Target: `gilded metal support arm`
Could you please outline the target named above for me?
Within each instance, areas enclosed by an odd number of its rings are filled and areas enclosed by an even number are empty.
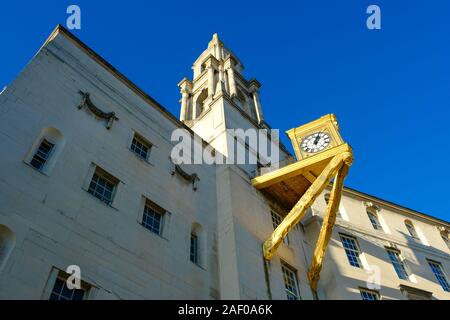
[[[317,291],[317,287],[327,246],[331,237],[333,228],[340,203],[344,180],[349,170],[352,160],[351,156],[343,160],[344,161],[343,165],[339,170],[335,177],[329,202],[327,207],[327,211],[323,221],[315,249],[313,257],[308,273],[308,277],[311,289],[316,295]]]
[[[272,233],[269,239],[266,240],[263,245],[263,252],[265,259],[270,260],[286,235],[302,218],[309,207],[330,182],[335,175],[339,172],[344,165],[349,166],[352,160],[352,153],[348,151],[335,155],[320,174],[292,209],[284,219]],[[336,199],[336,195],[330,199],[330,204],[333,204],[333,198]],[[325,245],[328,242],[324,242]]]

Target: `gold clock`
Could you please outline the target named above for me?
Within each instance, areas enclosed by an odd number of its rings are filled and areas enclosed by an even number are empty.
[[[338,123],[334,114],[328,114],[314,121],[302,126],[286,131],[292,143],[298,160],[304,159],[340,145],[344,143],[339,133]]]

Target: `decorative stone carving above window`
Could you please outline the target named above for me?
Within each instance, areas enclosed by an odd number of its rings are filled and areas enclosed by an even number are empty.
[[[87,92],[83,92],[80,90],[77,92],[82,96],[82,100],[78,108],[80,111],[83,107],[87,109],[98,118],[107,120],[106,128],[109,130],[111,127],[114,120],[120,120],[118,119],[120,118],[116,117],[115,112],[105,112],[101,110],[93,104],[90,98],[90,94]]]
[[[171,174],[173,175],[177,174],[182,178],[191,183],[194,191],[198,190],[197,189],[197,182],[200,180],[197,174],[195,173],[190,174],[183,170],[179,165],[175,164],[174,167],[174,169]]]
[[[364,206],[365,205],[367,209],[371,209],[375,211],[376,212],[380,211],[382,209],[373,203],[371,202],[364,202]]]

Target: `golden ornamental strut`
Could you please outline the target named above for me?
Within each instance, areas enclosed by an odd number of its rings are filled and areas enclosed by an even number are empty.
[[[268,194],[273,198],[287,206],[292,208],[283,220],[263,244],[263,252],[265,260],[271,260],[279,246],[288,233],[303,217],[307,210],[321,193],[330,183],[334,179],[330,198],[308,272],[309,284],[315,296],[317,296],[317,287],[325,253],[334,226],[343,188],[343,182],[353,161],[352,148],[342,140],[335,115],[329,114],[300,127],[292,129],[287,132],[292,142],[298,161],[287,166],[252,179],[253,186]]]

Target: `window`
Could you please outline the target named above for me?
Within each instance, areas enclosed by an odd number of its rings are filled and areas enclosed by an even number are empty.
[[[49,157],[54,146],[55,145],[51,143],[45,139],[43,139],[32,159],[29,164],[38,170],[41,170],[47,161]]]
[[[343,246],[347,256],[350,265],[355,267],[362,268],[363,266],[360,257],[361,252],[360,251],[357,243],[355,238],[348,236],[344,235],[340,235],[342,243]]]
[[[286,263],[282,261],[281,264],[283,275],[283,276],[287,298],[289,300],[300,300],[300,296],[298,287],[297,272],[297,271]]]
[[[100,168],[98,166],[95,171],[89,186],[88,192],[105,203],[109,205],[112,203],[114,195],[115,190],[118,184],[119,180]]]
[[[273,227],[275,230],[282,221],[283,221],[283,217],[277,213],[273,211],[271,211],[271,215]],[[289,245],[289,239],[287,235],[286,236],[283,240],[286,245]]]
[[[404,280],[408,280],[409,276],[405,263],[400,256],[400,252],[394,249],[390,249],[386,248],[390,260],[399,278]]]
[[[202,268],[205,269],[207,264],[206,261],[206,233],[202,226],[197,223],[193,223],[191,228],[190,239],[190,261]]]
[[[198,238],[196,234],[191,233],[190,240],[190,259],[193,263],[198,264]]]
[[[151,148],[151,144],[142,137],[139,135],[135,133],[132,141],[130,149],[139,157],[145,160],[148,160],[149,152]]]
[[[24,158],[24,162],[40,172],[48,175],[51,171],[55,164],[57,159],[63,148],[65,144],[65,139],[62,133],[58,129],[51,127],[47,127],[42,130],[35,140],[32,146]]]
[[[367,214],[372,225],[375,230],[383,230],[381,225],[377,214],[368,210],[367,209]]]
[[[63,272],[59,272],[58,276],[56,279],[50,295],[49,300],[84,300],[87,291],[86,284],[79,289],[69,289],[66,283],[67,278],[67,274]]]
[[[410,220],[406,220],[405,223],[405,225],[409,233],[413,239],[417,242],[421,242],[416,230],[414,226]]]
[[[360,288],[360,292],[362,300],[378,300],[380,299],[379,294],[377,291],[367,289],[363,288]]]
[[[197,98],[195,103],[195,107],[193,113],[193,117],[191,118],[195,119],[202,113],[205,108],[205,104],[204,106],[205,101],[208,97],[208,91],[207,89],[203,89],[200,94]]]
[[[162,234],[163,217],[165,213],[165,210],[155,204],[147,199],[146,202],[142,219],[142,225],[146,228],[158,235]]]
[[[428,259],[428,263],[436,278],[443,289],[444,291],[449,292],[450,292],[450,286],[444,273],[443,268],[441,263],[435,261],[429,260]]]
[[[446,244],[449,249],[450,249],[450,239],[449,232],[446,230],[442,231],[440,233],[443,240]]]

